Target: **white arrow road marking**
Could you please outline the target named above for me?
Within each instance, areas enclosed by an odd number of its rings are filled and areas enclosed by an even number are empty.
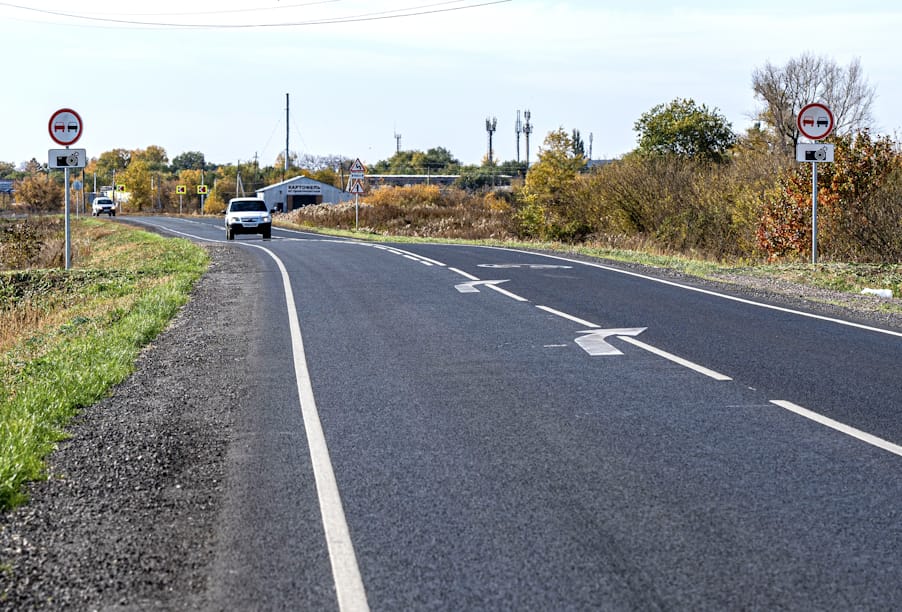
[[[624,355],[621,351],[608,343],[606,339],[611,336],[636,336],[643,332],[648,328],[626,328],[618,329],[586,330],[578,333],[585,334],[575,340],[577,344],[587,352],[590,356],[605,356]]]
[[[496,285],[507,282],[509,280],[473,280],[469,282],[455,285],[455,288],[462,293],[480,293],[476,286],[484,286],[516,301],[523,302],[527,302],[527,299],[513,293],[500,288]]]
[[[476,287],[481,285],[484,286],[490,286],[495,285],[509,281],[505,280],[475,280],[470,282],[455,285],[455,288],[461,293],[479,293],[479,291]]]

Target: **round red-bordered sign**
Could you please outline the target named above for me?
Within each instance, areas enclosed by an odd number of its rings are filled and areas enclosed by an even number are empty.
[[[48,129],[51,137],[56,143],[66,146],[73,144],[80,138],[83,130],[83,124],[81,118],[77,112],[71,109],[65,108],[57,111],[52,115],[48,124]]]
[[[826,105],[819,103],[811,103],[802,108],[797,118],[797,127],[802,135],[814,141],[820,140],[827,137],[833,130],[835,126],[835,121],[832,112]]]

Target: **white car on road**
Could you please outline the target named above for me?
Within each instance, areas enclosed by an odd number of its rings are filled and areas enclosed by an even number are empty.
[[[101,214],[107,214],[110,216],[116,216],[116,207],[114,201],[108,197],[96,197],[92,203],[92,216],[98,216]]]
[[[264,200],[259,198],[244,197],[246,198],[234,198],[230,200],[225,212],[225,226],[228,240],[234,240],[235,235],[245,233],[260,233],[264,239],[271,239],[271,232],[272,218]]]

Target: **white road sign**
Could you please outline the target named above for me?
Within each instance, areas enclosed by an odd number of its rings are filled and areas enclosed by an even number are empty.
[[[87,158],[85,149],[51,149],[48,153],[48,168],[82,168],[86,166]]]
[[[797,120],[798,128],[801,134],[812,140],[820,140],[827,137],[833,130],[835,126],[834,118],[832,112],[826,105],[819,103],[813,103],[807,105],[800,110]]]
[[[71,109],[65,108],[57,111],[51,116],[48,127],[51,138],[58,144],[66,146],[74,144],[81,136],[83,129],[83,124],[81,118],[77,112]]]
[[[834,162],[835,145],[831,144],[815,143],[803,143],[797,145],[797,161],[802,162]]]

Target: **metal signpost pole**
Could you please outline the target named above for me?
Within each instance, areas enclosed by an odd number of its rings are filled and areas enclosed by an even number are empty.
[[[817,236],[818,232],[817,217],[817,198],[818,194],[817,179],[817,162],[813,160],[812,165],[812,239],[811,264],[817,264]]]
[[[64,182],[65,196],[64,200],[65,238],[65,269],[69,270],[71,266],[71,238],[70,215],[71,202],[70,175],[69,171],[70,167],[84,167],[85,154],[83,150],[77,150],[70,153],[69,146],[77,141],[82,136],[83,123],[78,113],[71,109],[63,108],[52,114],[48,125],[48,129],[51,139],[58,144],[66,146],[65,150],[51,150],[48,154],[48,168],[64,166]]]
[[[797,161],[811,161],[812,165],[812,230],[811,263],[816,265],[818,256],[817,237],[817,197],[818,193],[817,180],[817,161],[828,162],[833,162],[834,148],[833,144],[823,144],[819,142],[826,138],[835,128],[835,119],[829,107],[822,103],[815,102],[805,105],[799,112],[797,118],[797,127],[800,134],[813,141],[815,145],[803,144],[797,144]]]
[[[71,244],[70,221],[70,198],[69,175],[69,169],[67,166],[64,170],[65,206],[65,269],[67,270],[71,269]]]

